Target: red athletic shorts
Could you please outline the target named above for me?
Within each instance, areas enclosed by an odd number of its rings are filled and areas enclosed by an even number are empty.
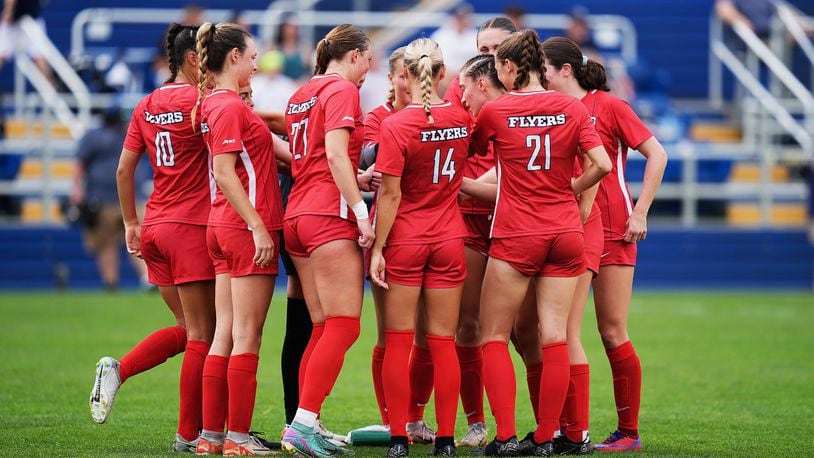
[[[635,266],[636,264],[637,250],[637,244],[625,242],[624,240],[605,240],[603,252],[602,251],[600,266],[615,265],[624,265]]]
[[[265,268],[254,263],[255,247],[252,232],[246,229],[241,229],[226,227],[209,226],[207,230],[207,244],[211,260],[217,274],[229,273],[231,277],[239,277],[257,274],[278,275],[279,271],[278,259],[280,244],[280,231],[269,231],[274,247],[274,259]]]
[[[585,263],[583,235],[577,231],[557,234],[520,236],[508,238],[496,238],[492,240],[489,256],[498,259],[505,261],[517,270],[527,276],[560,277],[573,277],[578,276],[585,272]]]
[[[491,240],[490,237],[492,218],[492,214],[462,214],[468,232],[467,236],[464,240],[465,246],[488,257]]]
[[[590,216],[584,227],[584,235],[583,233],[585,264],[587,269],[592,271],[595,278],[599,272],[601,256],[603,252],[603,248],[605,243],[604,236],[604,231],[601,218],[598,214]]]
[[[385,281],[407,286],[421,286],[427,288],[450,288],[462,285],[466,277],[466,265],[464,251],[464,238],[458,238],[429,244],[411,244],[388,246],[384,247],[383,254],[386,262]]]
[[[149,282],[158,286],[169,286],[198,281],[213,280],[215,273],[207,252],[206,243],[206,226],[178,223],[159,223],[141,227],[141,252],[148,269]]]
[[[311,252],[320,246],[332,241],[347,239],[356,241],[359,237],[359,230],[356,223],[336,216],[316,215],[301,215],[284,221],[284,237],[287,250],[292,257],[310,257]]]

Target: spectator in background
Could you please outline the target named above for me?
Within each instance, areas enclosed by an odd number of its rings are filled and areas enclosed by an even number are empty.
[[[782,2],[776,2],[772,0],[716,0],[714,7],[715,14],[727,25],[732,26],[737,23],[742,23],[752,30],[760,39],[766,39],[770,36],[772,18],[776,13],[778,8],[790,8]],[[801,24],[810,37],[814,29],[801,22]],[[791,11],[797,16],[798,12],[791,8]]]
[[[293,80],[282,73],[285,57],[280,50],[272,50],[264,53],[258,60],[258,73],[251,80],[253,95],[254,107],[257,111],[281,113],[285,112],[285,108],[288,100],[299,87]]]
[[[469,3],[463,3],[453,10],[452,20],[444,24],[433,33],[430,38],[438,44],[442,52],[445,65],[448,69],[439,89],[439,93],[444,93],[448,85],[457,75],[464,63],[471,57],[470,44],[477,42],[477,31],[473,26],[472,14],[473,8]]]
[[[362,109],[364,113],[368,113],[381,104],[381,94],[387,94],[391,86],[390,80],[388,77],[388,69],[386,63],[383,67],[383,62],[387,62],[387,58],[380,53],[374,50],[374,55],[371,61],[370,68],[365,79],[365,83],[360,89],[360,93]]]
[[[564,32],[565,37],[571,39],[589,58],[597,60],[601,57],[598,48],[593,39],[588,22],[589,10],[583,6],[577,5],[571,9],[569,15],[570,21],[568,26]]]
[[[511,20],[517,30],[521,30],[526,28],[525,20],[525,16],[527,12],[523,6],[515,4],[511,5],[507,5],[504,9],[504,15]]]
[[[17,45],[17,40],[20,33],[18,21],[24,16],[29,16],[33,19],[44,34],[46,34],[45,23],[41,15],[42,5],[41,0],[4,0],[4,4],[0,21],[0,68],[1,70],[5,63],[13,54]],[[46,61],[32,41],[28,41],[26,46],[28,54],[34,59],[36,64],[39,69],[47,78],[52,79],[51,71]]]
[[[295,21],[294,14],[286,14],[282,19],[280,23],[276,34],[275,45],[276,49],[282,52],[284,57],[282,73],[284,75],[292,80],[302,82],[310,76],[312,72],[306,69],[306,62],[311,59],[302,52],[303,47],[300,41],[299,28]]]
[[[124,241],[124,230],[122,215],[118,200],[116,176],[120,150],[126,134],[125,125],[118,107],[107,110],[103,115],[103,125],[99,128],[88,130],[80,140],[70,200],[72,204],[82,209],[84,217],[80,220],[83,226],[83,241],[87,252],[95,257],[98,269],[106,290],[115,290],[119,283],[119,259],[121,247]],[[130,259],[143,287],[148,286],[146,266],[141,259],[130,255]]]
[[[157,47],[152,67],[154,76],[153,83],[153,89],[163,85],[170,75],[168,58],[166,54],[166,46],[164,34],[162,33],[161,39],[157,41]],[[205,10],[203,6],[193,3],[188,3],[183,9],[181,18],[176,22],[182,25],[188,25],[197,26],[201,25],[204,21]]]

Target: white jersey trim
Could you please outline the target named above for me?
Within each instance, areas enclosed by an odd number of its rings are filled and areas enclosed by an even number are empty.
[[[500,158],[497,158],[496,162],[497,184],[497,188],[496,197],[491,224],[490,229],[490,238],[493,238],[493,234],[497,213],[499,201],[500,200],[501,182],[502,171],[501,162]]]
[[[632,215],[631,199],[627,189],[624,173],[623,146],[621,139],[617,139],[617,175],[618,181],[625,203],[628,216]]]
[[[346,199],[340,193],[340,208],[339,210],[340,214],[339,213],[340,218],[344,219],[348,219],[348,205]]]
[[[256,195],[257,179],[255,169],[244,144],[240,156],[240,157],[248,176],[248,197],[253,208],[256,208]]]

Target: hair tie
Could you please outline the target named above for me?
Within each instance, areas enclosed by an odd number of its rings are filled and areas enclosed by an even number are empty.
[[[327,38],[323,38],[323,40],[322,41],[325,46],[330,46],[330,42]]]
[[[422,54],[419,59],[419,60],[429,56],[425,54]]]
[[[589,60],[588,56],[586,55],[582,55],[582,65],[587,65]]]

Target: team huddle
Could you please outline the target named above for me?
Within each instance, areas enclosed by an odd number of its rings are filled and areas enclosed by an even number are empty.
[[[626,102],[608,94],[605,69],[566,38],[554,37],[541,42],[534,30],[517,31],[510,20],[498,16],[480,26],[476,54],[460,69],[446,68],[439,45],[422,37],[393,52],[389,60],[390,91],[384,104],[364,116],[358,98],[372,55],[370,39],[356,25],[338,25],[316,44],[316,74],[289,99],[285,115],[259,115],[252,109],[250,84],[257,52],[253,37],[237,24],[172,25],[166,33],[171,78],[139,103],[133,114],[117,173],[128,251],[145,259],[150,278],[175,316],[177,325],[154,332],[119,360],[106,356],[98,362],[89,407],[96,423],[106,422],[119,387],[128,379],[184,351],[180,380],[180,412],[173,450],[200,454],[267,455],[274,446],[251,432],[262,332],[282,254],[289,280],[288,321],[282,358],[287,423],[279,447],[297,456],[326,457],[352,453],[328,434],[319,418],[323,403],[334,387],[347,351],[359,336],[365,277],[369,280],[376,309],[378,340],[371,357],[374,389],[383,424],[391,435],[387,456],[408,456],[410,443],[433,443],[433,455],[455,456],[459,447],[472,447],[485,456],[541,456],[641,449],[638,422],[642,369],[626,329],[638,240],[646,237],[646,218],[666,165],[666,152]],[[612,369],[619,427],[602,443],[592,444],[589,435],[589,365],[580,341],[580,324],[592,287],[600,334]],[[511,340],[524,362],[536,428],[518,441],[515,417],[516,382],[508,345]],[[145,151],[153,167],[155,188],[140,222],[134,198],[134,170]],[[623,178],[628,146],[648,158],[642,190],[635,205]],[[456,442],[454,435],[459,397],[468,421],[467,433]],[[425,424],[423,408],[434,391],[437,431]],[[490,442],[485,425],[484,389],[498,429]],[[460,72],[442,95],[438,90],[447,72]],[[370,211],[361,195],[368,190],[376,193]],[[272,132],[284,118],[285,131]]]

